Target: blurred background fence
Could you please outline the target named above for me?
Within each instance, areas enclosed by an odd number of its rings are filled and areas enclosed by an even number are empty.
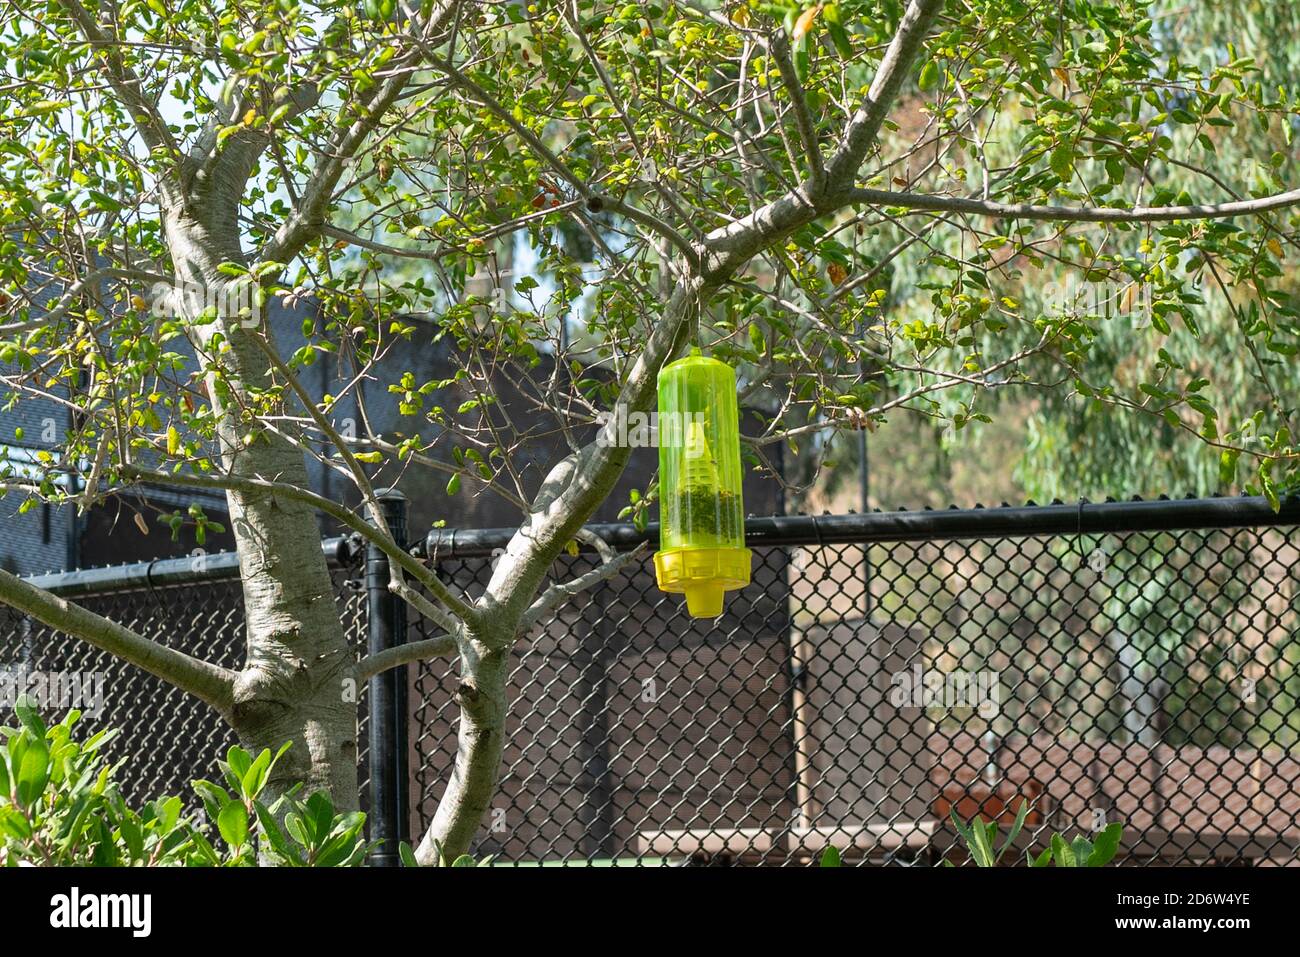
[[[1023,799],[1033,806],[1021,846],[1041,845],[1052,831],[1090,832],[1116,819],[1126,826],[1120,863],[1297,863],[1300,844],[1300,571],[1300,505],[1289,503],[1276,515],[1261,498],[1223,498],[749,519],[754,578],[715,622],[690,620],[679,597],[658,593],[648,561],[586,592],[520,640],[515,651],[504,779],[475,851],[518,863],[806,863],[834,844],[850,861],[909,865],[963,858],[947,815],[1010,819]],[[125,729],[117,744],[133,798],[188,792],[189,779],[207,775],[231,738],[214,714],[150,677],[14,613],[0,609],[0,668],[47,672],[100,671],[107,675],[105,707],[92,723]],[[430,820],[455,756],[455,664],[434,661],[391,673],[360,704],[363,800],[382,835],[418,834]],[[235,557],[219,555],[41,577],[40,582],[144,632],[233,668],[241,663],[242,622]],[[381,590],[368,596],[357,543],[334,539],[324,544],[336,577],[341,613],[358,646],[425,637],[423,623],[396,614]],[[435,530],[414,548],[471,596],[481,590],[511,530]],[[655,526],[605,525],[590,528],[619,550],[658,540]],[[555,581],[591,569],[595,555],[584,550],[556,562]]]

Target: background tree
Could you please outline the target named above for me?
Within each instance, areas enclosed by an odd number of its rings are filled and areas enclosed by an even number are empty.
[[[849,2],[827,5],[557,2],[177,3],[60,0],[3,14],[2,276],[9,299],[0,335],[6,403],[55,399],[75,413],[75,428],[33,474],[10,470],[10,493],[87,505],[135,482],[225,491],[241,563],[249,654],[238,673],[208,665],[0,572],[0,600],[164,677],[219,709],[251,751],[294,741],[271,786],[303,779],[346,809],[356,803],[355,716],[340,688],[418,656],[457,655],[461,671],[457,763],[419,854],[464,852],[479,826],[500,774],[508,651],[544,613],[637,556],[614,557],[577,582],[549,583],[549,568],[612,490],[630,455],[599,412],[652,407],[658,370],[694,338],[742,369],[742,395],[765,414],[747,445],[756,468],[778,442],[797,448],[829,430],[869,427],[907,409],[960,430],[987,420],[990,394],[1057,390],[1198,438],[1275,500],[1297,477],[1286,398],[1222,415],[1210,397],[1215,370],[1197,363],[1197,281],[1216,275],[1244,315],[1239,334],[1261,356],[1295,342],[1294,316],[1273,282],[1294,239],[1296,191],[1275,161],[1170,189],[1170,174],[1214,132],[1252,124],[1283,154],[1295,119],[1294,93],[1265,87],[1247,50],[1234,47],[1197,63],[1165,54],[1148,5],[1128,2]],[[461,595],[393,541],[373,490],[418,467],[481,487],[520,507],[520,527],[481,594]],[[391,588],[446,635],[358,662],[345,643],[318,540],[321,513],[385,550],[394,568]],[[1157,341],[1140,381],[1090,374],[1109,319],[1079,309],[1041,309],[1022,293],[1060,269],[1093,283],[1129,280],[1153,287]],[[337,405],[389,357],[451,340],[459,363],[450,380],[390,379],[412,429],[399,439],[340,426]],[[301,349],[277,341],[258,309],[269,298],[315,303]],[[518,426],[492,393],[498,374],[510,375],[550,424]],[[307,456],[349,479],[363,504],[354,510],[310,490]],[[524,249],[540,266],[494,295],[481,278]],[[570,454],[537,468],[522,454],[540,427],[563,436]],[[327,359],[346,372],[340,395],[313,395],[302,370]],[[889,274],[925,297],[896,310],[880,280]]]

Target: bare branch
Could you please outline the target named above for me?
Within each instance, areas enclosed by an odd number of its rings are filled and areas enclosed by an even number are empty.
[[[459,623],[448,613],[434,604],[423,595],[405,583],[397,573],[391,579],[388,586],[389,591],[396,595],[437,626],[453,633],[459,629]]]
[[[1117,223],[1141,223],[1203,219],[1219,219],[1259,214],[1300,204],[1300,189],[1253,199],[1214,204],[1122,208],[1098,207],[1073,207],[1002,203],[978,199],[920,194],[854,187],[848,194],[850,202],[1000,218],[1063,222]]]
[[[612,577],[625,567],[637,561],[644,552],[647,543],[643,542],[633,550],[617,556],[569,582],[556,584],[548,588],[529,608],[522,619],[521,630],[526,631],[535,625],[545,615],[574,596]]]
[[[410,643],[393,647],[362,658],[357,667],[357,680],[366,681],[390,669],[430,658],[453,656],[456,652],[459,645],[451,635],[442,635],[435,638]]]
[[[770,48],[785,86],[790,96],[801,141],[809,166],[809,184],[814,191],[820,191],[825,177],[824,161],[818,144],[816,132],[803,87],[794,64],[791,59],[789,41],[782,30],[773,39]]]
[[[236,676],[233,672],[153,641],[119,624],[0,569],[0,600],[51,627],[77,638],[133,664],[208,703],[224,715],[229,715],[233,705],[233,687]]]
[[[477,621],[477,612],[468,602],[454,594],[433,572],[377,528],[347,507],[309,490],[285,483],[228,475],[197,475],[192,473],[151,471],[134,466],[123,466],[120,473],[126,478],[189,487],[238,491],[245,493],[268,493],[311,505],[340,522],[380,548],[390,559],[426,587],[462,621]]]
[[[280,357],[276,347],[270,340],[269,333],[265,336],[255,336],[254,340],[273,367],[284,379],[312,420],[343,458],[347,471],[360,491],[373,523],[386,535],[391,535],[384,513],[368,476],[346,442],[317,406],[315,401],[303,386],[296,375]]]

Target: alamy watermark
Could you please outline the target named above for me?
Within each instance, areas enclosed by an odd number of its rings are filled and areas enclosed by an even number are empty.
[[[670,448],[684,448],[686,457],[692,459],[702,456],[707,450],[706,428],[707,418],[703,413],[679,412],[652,412],[629,411],[624,403],[618,403],[613,411],[602,410],[595,418],[600,428],[596,441],[602,447],[639,448],[659,447]]]
[[[209,284],[194,282],[172,283],[158,282],[152,288],[152,312],[162,318],[175,318],[184,315],[209,315],[228,320],[234,320],[241,328],[257,328],[261,323],[264,292],[256,282],[247,276],[238,276],[225,281]]]
[[[78,886],[73,886],[68,893],[53,895],[50,900],[49,926],[56,929],[129,929],[134,938],[150,937],[151,929],[152,895],[147,893],[104,893],[82,892]]]
[[[1130,317],[1137,318],[1150,318],[1153,312],[1153,293],[1150,284],[1131,281],[1126,283],[1103,281],[1087,281],[1068,275],[1063,281],[1049,281],[1040,288],[1045,312],[1052,315],[1083,315],[1110,318]]]
[[[38,710],[50,713],[61,713],[75,708],[91,719],[99,717],[103,713],[107,675],[103,672],[82,672],[42,671],[13,666],[0,668],[0,710],[11,710],[22,696],[26,696]]]
[[[899,708],[942,709],[973,708],[987,721],[999,713],[1002,695],[998,671],[969,672],[962,670],[945,671],[922,668],[918,663],[911,670],[896,672],[891,677],[890,703]]]

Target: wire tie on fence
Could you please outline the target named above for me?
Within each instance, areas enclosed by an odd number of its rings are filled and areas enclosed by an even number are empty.
[[[1077,508],[1076,519],[1076,543],[1080,556],[1081,565],[1086,563],[1086,556],[1084,556],[1082,543],[1084,507],[1086,500],[1084,497],[1080,497]]]
[[[157,605],[160,611],[165,611],[163,604],[155,588],[152,578],[152,572],[154,565],[160,560],[156,558],[150,560],[146,566],[145,577],[146,587],[150,597]]]

